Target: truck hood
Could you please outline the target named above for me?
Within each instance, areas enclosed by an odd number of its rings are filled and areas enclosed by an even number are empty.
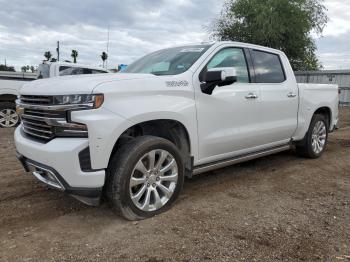
[[[156,76],[149,74],[140,74],[118,73],[110,73],[106,74],[85,75],[73,76],[64,76],[45,79],[33,81],[24,85],[21,90],[19,94],[26,95],[53,95],[76,94],[88,94],[92,93],[93,89],[99,85],[104,83],[118,81],[127,81],[144,79],[151,78],[155,78]]]

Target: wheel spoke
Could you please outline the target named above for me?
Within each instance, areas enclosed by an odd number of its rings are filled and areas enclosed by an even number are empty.
[[[141,160],[141,158],[137,163],[135,167],[135,170],[137,170],[144,174],[145,175],[146,175],[148,171],[147,169]]]
[[[154,168],[155,166],[155,150],[152,151],[148,153],[149,162],[149,166],[150,170]]]
[[[146,183],[146,179],[145,177],[139,178],[131,177],[130,184],[130,186],[131,188],[141,184],[145,184]]]
[[[317,146],[318,152],[319,154],[322,150],[322,147],[319,141],[317,141]]]
[[[321,139],[325,139],[326,138],[326,134],[323,134],[318,137]]]
[[[319,132],[319,135],[322,135],[326,133],[326,129],[325,126],[322,126],[322,127]]]
[[[139,191],[134,195],[132,196],[132,200],[138,202],[143,195],[147,188],[146,184],[145,186],[144,184]]]
[[[172,159],[165,167],[160,170],[161,174],[163,174],[171,169],[176,163],[175,159]]]
[[[168,155],[165,151],[161,151],[158,161],[155,167],[156,169],[160,169],[165,160]]]
[[[318,151],[317,150],[316,139],[313,139],[312,142],[312,147],[314,152]]]
[[[161,191],[168,197],[166,198],[170,198],[170,197],[172,194],[171,190],[166,187],[162,184],[159,184],[158,186]]]
[[[160,176],[160,181],[164,181],[175,182],[177,181],[178,175],[177,173],[174,174],[166,176]]]
[[[155,199],[155,204],[154,204],[157,209],[161,208],[162,206],[162,204],[161,199],[157,190],[156,188],[155,190],[153,190],[154,195]]]
[[[150,202],[151,189],[150,191],[149,187],[146,192],[146,196],[145,197],[144,202],[141,208],[142,210],[146,210],[144,209],[148,210]]]

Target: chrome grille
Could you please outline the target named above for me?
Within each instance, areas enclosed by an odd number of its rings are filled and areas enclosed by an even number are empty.
[[[58,136],[72,136],[87,135],[87,131],[81,130],[82,125],[67,122],[67,110],[70,109],[69,106],[59,106],[53,105],[53,96],[35,96],[21,95],[17,105],[23,109],[21,116],[23,132],[30,137],[34,138],[41,141],[46,142]]]
[[[22,95],[20,98],[21,102],[26,104],[37,105],[52,105],[53,103],[53,96],[38,96],[26,95]]]
[[[54,132],[53,127],[47,124],[45,117],[41,116],[37,116],[40,115],[35,111],[37,110],[29,110],[25,109],[23,114],[21,115],[22,119],[23,131],[29,135],[38,138],[48,140],[52,139],[54,135],[53,136]]]

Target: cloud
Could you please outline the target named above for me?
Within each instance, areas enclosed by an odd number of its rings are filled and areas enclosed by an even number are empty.
[[[105,0],[101,1],[93,0],[80,1],[76,0],[38,0],[29,2],[24,0],[0,0],[0,64],[6,58],[8,63],[19,69],[22,65],[36,65],[42,61],[44,52],[49,50],[55,55],[56,41],[59,40],[61,44],[61,58],[71,60],[70,53],[73,48],[79,51],[78,62],[94,65],[102,65],[100,54],[107,49],[107,28],[110,27],[110,40],[108,65],[113,67],[121,63],[129,63],[141,56],[152,51],[166,47],[188,43],[194,43],[208,40],[208,34],[205,28],[219,15],[225,0]],[[350,51],[347,43],[350,39],[350,2],[341,0],[325,0],[330,21],[324,31],[324,37],[316,40],[319,49],[318,55],[325,68],[350,68]]]
[[[61,44],[61,58],[71,60],[70,53],[73,48],[79,51],[78,62],[96,65],[101,65],[100,54],[107,49],[107,28],[110,27],[109,62],[109,66],[115,66],[120,63],[129,63],[139,57],[151,51],[170,46],[208,40],[208,35],[204,27],[219,15],[224,0],[209,0],[205,1],[197,0],[130,0],[119,1],[111,0],[97,1],[89,0],[79,1],[75,0],[57,1],[38,0],[30,2],[22,0],[14,0],[10,1],[0,0],[0,61],[6,57],[9,64],[13,64],[18,68],[24,64],[39,64],[43,58],[43,53],[49,49],[55,55],[56,41],[59,40]]]
[[[325,69],[350,69],[350,48],[349,44],[350,36],[350,25],[349,21],[350,13],[350,2],[341,0],[329,0],[325,2],[325,4],[328,10],[327,13],[330,19],[323,33],[323,37],[318,38],[316,41],[318,49],[317,54]]]

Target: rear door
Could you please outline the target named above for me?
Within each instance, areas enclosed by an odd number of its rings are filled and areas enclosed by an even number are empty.
[[[290,140],[297,127],[298,95],[298,89],[294,75],[285,56],[281,56],[280,54],[251,49],[250,51],[254,67],[255,75],[255,81],[260,87],[261,97],[260,101],[261,119],[261,124],[259,134],[262,143],[265,144]]]

